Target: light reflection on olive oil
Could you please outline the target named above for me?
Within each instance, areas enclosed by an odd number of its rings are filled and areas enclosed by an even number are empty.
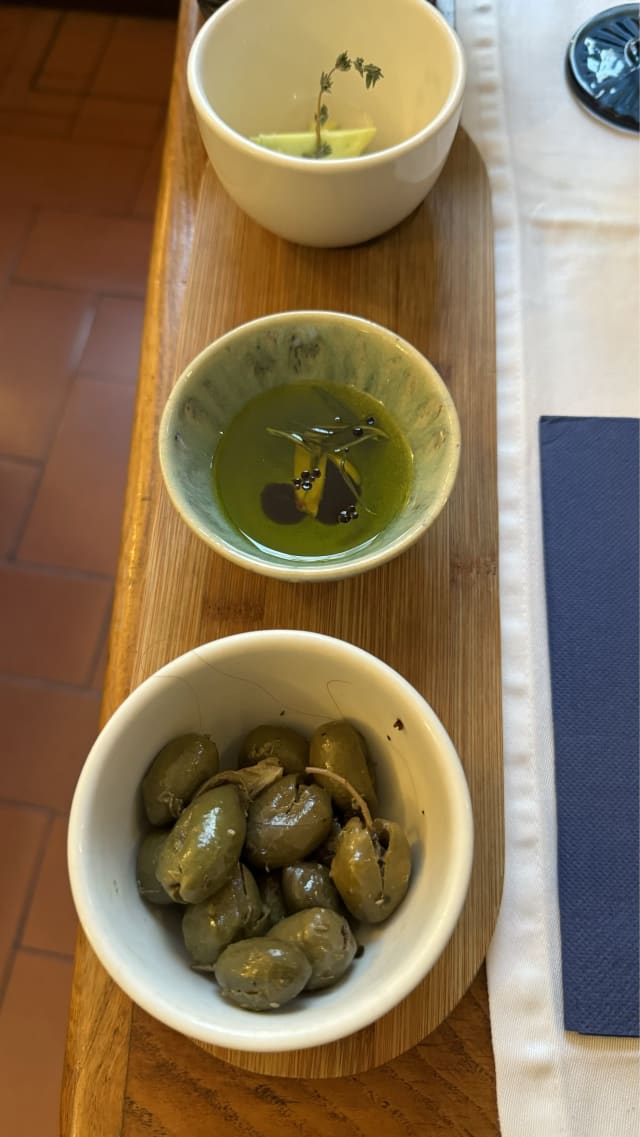
[[[231,522],[255,545],[283,557],[334,558],[371,543],[403,507],[411,487],[413,458],[405,436],[379,401],[354,387],[336,384],[294,383],[273,388],[253,398],[233,419],[219,442],[212,463],[212,487]]]

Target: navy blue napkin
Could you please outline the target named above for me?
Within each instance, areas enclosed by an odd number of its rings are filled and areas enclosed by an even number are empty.
[[[554,736],[558,832],[558,870],[565,1028],[585,1034],[639,1036],[640,1028],[639,660],[639,422],[633,419],[544,417],[539,421],[545,566]]]

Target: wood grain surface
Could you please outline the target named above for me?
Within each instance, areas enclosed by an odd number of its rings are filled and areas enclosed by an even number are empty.
[[[355,1076],[313,1080],[254,1075],[213,1057],[140,1012],[134,1016],[126,1100],[124,1106],[122,1137],[301,1137],[430,1137],[439,1133],[448,1137],[495,1137],[499,1135],[485,983],[479,978],[446,1021],[420,1044],[386,1066]]]
[[[440,181],[422,207],[391,234],[354,250],[301,250],[262,231],[232,205],[205,164],[184,88],[185,56],[198,21],[195,3],[182,4],[175,75],[150,277],[144,342],[103,717],[107,718],[130,690],[164,662],[200,642],[255,627],[298,627],[338,635],[374,652],[404,674],[435,707],[459,750],[469,780],[476,824],[476,856],[469,898],[452,942],[427,982],[397,1010],[350,1041],[294,1056],[212,1055],[160,1025],[130,1004],[103,972],[81,933],[78,942],[62,1100],[62,1137],[146,1134],[262,1134],[354,1131],[471,1133],[477,1137],[498,1132],[484,974],[459,1004],[482,961],[495,923],[502,881],[503,846],[497,535],[494,328],[491,211],[487,181],[479,155],[461,130]],[[331,308],[352,312],[390,326],[428,355],[450,387],[460,414],[463,442],[459,479],[448,507],[418,545],[396,561],[360,578],[323,585],[291,585],[250,574],[218,558],[187,531],[174,513],[163,490],[156,454],[157,420],[181,367],[212,338],[238,323],[268,312],[296,308]]]

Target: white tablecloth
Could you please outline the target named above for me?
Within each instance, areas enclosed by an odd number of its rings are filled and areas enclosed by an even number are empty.
[[[636,1137],[640,1131],[639,1046],[635,1040],[585,1037],[563,1031],[560,940],[557,893],[553,739],[547,650],[537,429],[540,414],[640,416],[639,293],[639,172],[637,139],[599,123],[577,105],[564,78],[564,56],[570,36],[585,19],[607,6],[590,0],[457,0],[457,27],[467,53],[469,72],[463,123],[483,155],[492,183],[496,266],[501,607],[503,663],[506,820],[506,869],[502,908],[488,958],[489,995],[502,1137]]]

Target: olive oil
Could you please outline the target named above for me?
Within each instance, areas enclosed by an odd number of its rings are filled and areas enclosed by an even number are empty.
[[[255,545],[284,557],[323,558],[340,556],[358,547],[370,544],[402,508],[408,496],[412,475],[412,453],[400,429],[379,401],[355,387],[337,384],[291,383],[270,389],[253,398],[232,420],[221,439],[212,462],[213,489],[232,523]]]

